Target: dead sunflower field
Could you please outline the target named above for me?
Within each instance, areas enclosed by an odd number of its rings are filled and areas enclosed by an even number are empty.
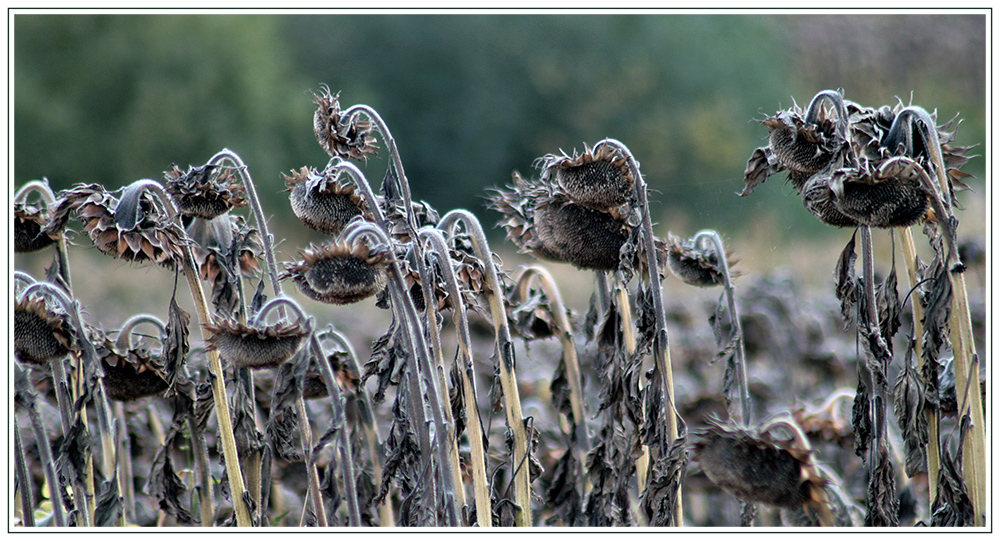
[[[982,526],[989,523],[985,415],[987,401],[985,205],[982,195],[965,190],[963,165],[977,157],[973,148],[954,144],[959,119],[938,119],[932,104],[858,104],[839,91],[820,91],[808,103],[757,118],[766,146],[748,150],[744,180],[733,179],[733,193],[752,200],[754,190],[783,188],[820,221],[840,231],[819,243],[779,246],[762,226],[730,239],[704,223],[689,231],[667,230],[625,135],[542,156],[483,194],[489,209],[437,209],[413,198],[388,120],[369,105],[341,106],[340,95],[320,86],[312,128],[328,162],[288,165],[281,199],[258,193],[251,172],[237,153],[225,148],[199,165],[175,165],[165,156],[163,177],[112,186],[80,184],[54,194],[43,178],[15,186],[11,421],[14,489],[8,524],[20,527],[391,527],[743,527]],[[290,205],[302,230],[278,231],[268,222],[275,205]],[[385,163],[384,173],[365,176],[358,162]],[[487,239],[494,226],[507,235],[503,243]]]

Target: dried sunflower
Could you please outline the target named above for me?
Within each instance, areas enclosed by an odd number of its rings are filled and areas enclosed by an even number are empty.
[[[271,325],[253,326],[226,319],[221,319],[213,324],[206,324],[205,328],[213,335],[208,339],[208,347],[217,350],[220,356],[239,368],[274,368],[291,359],[299,349],[308,332],[300,323],[281,322]]]
[[[57,310],[53,310],[52,306],[43,299],[35,297],[29,298],[21,297],[14,303],[14,348],[15,358],[22,363],[38,366],[43,366],[68,354],[75,346],[75,335],[67,315]]]
[[[210,220],[194,219],[185,230],[192,242],[192,252],[199,269],[200,277],[213,283],[213,291],[231,282],[236,271],[245,276],[252,277],[260,273],[260,258],[263,249],[259,232],[246,224],[242,216],[229,215]],[[231,268],[231,260],[238,264],[238,269]]]
[[[171,164],[172,170],[164,172],[165,184],[164,189],[171,197],[179,212],[185,215],[210,220],[219,216],[234,208],[247,206],[246,189],[238,180],[238,176],[231,169],[215,164],[208,164],[197,167],[189,167],[185,173],[175,164]]]
[[[297,171],[292,171],[290,175],[283,176],[290,193],[291,206],[295,215],[306,225],[313,229],[329,235],[338,235],[351,220],[359,216],[372,219],[364,199],[352,183],[344,181],[331,169],[318,174],[314,168],[304,167]]]
[[[14,249],[15,253],[27,253],[39,251],[55,243],[56,239],[47,234],[43,234],[42,231],[48,221],[48,209],[25,202],[14,201],[14,218],[13,225]]]
[[[634,181],[627,165],[627,158],[611,145],[602,145],[595,151],[585,145],[583,154],[578,154],[574,151],[574,156],[549,154],[538,159],[536,163],[542,170],[541,181],[556,184],[562,188],[574,203],[610,213],[625,204],[634,191]]]
[[[62,230],[74,209],[85,226],[83,231],[89,235],[96,248],[103,253],[127,261],[142,262],[155,262],[170,268],[182,258],[186,232],[167,214],[165,209],[146,188],[146,184],[154,181],[138,181],[122,189],[120,199],[97,184],[81,185],[60,193],[52,212],[50,223],[41,231],[46,234]]]
[[[700,287],[711,287],[725,284],[724,272],[714,250],[703,246],[696,245],[693,239],[683,240],[669,232],[666,244],[667,263],[672,273],[686,283]],[[735,260],[729,259],[727,262],[730,267],[735,264]]]
[[[850,154],[851,148],[847,133],[848,120],[845,103],[839,92],[823,91],[814,96],[806,111],[795,105],[790,109],[765,118],[761,122],[769,131],[768,145],[754,150],[748,162],[744,175],[745,186],[740,196],[749,195],[758,185],[766,181],[769,176],[778,172],[787,171],[795,189],[800,192],[804,183],[809,177],[829,168],[835,168],[846,160]],[[829,116],[823,104],[828,100],[833,104],[837,114],[835,119]]]
[[[366,160],[369,155],[374,155],[378,149],[375,137],[371,135],[374,129],[372,122],[360,119],[358,115],[352,115],[346,119],[342,116],[339,100],[339,92],[333,95],[324,84],[319,95],[314,94],[314,104],[318,106],[314,116],[314,132],[320,145],[328,155],[345,159]]]
[[[157,360],[153,356],[149,349],[141,346],[133,347],[129,344],[121,348],[101,332],[92,338],[98,356],[101,360],[104,372],[104,385],[109,399],[120,401],[131,401],[148,396],[159,395],[166,391],[169,385]]]
[[[708,427],[697,432],[700,438],[694,445],[694,458],[711,481],[739,499],[784,508],[794,508],[813,511],[821,516],[821,524],[832,525],[833,520],[825,490],[828,481],[822,476],[813,460],[813,452],[801,432],[790,418],[786,420],[768,421],[759,426],[749,428],[713,419],[707,419]],[[791,439],[781,439],[774,427],[792,428],[794,433]]]
[[[603,270],[615,270],[619,268],[620,251],[633,229],[623,219],[618,219],[610,213],[601,211],[572,202],[568,195],[559,188],[538,180],[526,181],[516,171],[513,175],[514,185],[508,186],[509,191],[494,189],[489,197],[490,207],[501,212],[505,218],[500,224],[507,231],[507,238],[516,244],[522,253],[529,253],[541,259],[572,264],[582,269]]]
[[[352,243],[342,240],[319,247],[311,247],[301,252],[304,261],[285,265],[287,273],[283,277],[291,277],[303,294],[314,300],[331,304],[348,304],[360,301],[381,291],[385,287],[387,280],[387,269],[392,259],[388,251],[372,249],[361,241]]]

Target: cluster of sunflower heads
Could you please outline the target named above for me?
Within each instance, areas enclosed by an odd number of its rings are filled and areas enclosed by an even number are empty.
[[[611,146],[603,145],[594,150],[586,147],[582,154],[547,155],[537,160],[535,165],[542,171],[539,179],[525,179],[518,172],[513,173],[513,185],[508,185],[506,190],[492,190],[489,196],[490,207],[502,213],[505,218],[500,223],[506,231],[507,237],[522,251],[544,260],[568,263],[582,269],[613,271],[619,268],[621,249],[629,238],[633,228],[628,219],[632,213],[635,181],[629,169],[626,157]]]
[[[339,92],[333,95],[327,86],[322,86],[320,94],[314,94],[314,104],[318,106],[314,116],[314,132],[321,147],[332,157],[339,157],[344,159],[365,160],[377,152],[376,138],[372,135],[375,127],[370,120],[363,119],[359,114],[343,115],[339,101]]]
[[[760,121],[769,131],[768,145],[754,150],[745,169],[743,196],[748,195],[772,174],[785,171],[793,187],[803,199],[804,206],[822,222],[838,227],[854,227],[862,224],[882,228],[909,226],[922,220],[936,221],[929,199],[935,195],[913,173],[913,168],[890,167],[889,161],[902,156],[912,160],[913,167],[922,167],[932,179],[936,177],[927,138],[914,133],[919,128],[902,103],[871,108],[843,99],[840,92],[826,90],[817,94],[805,110],[796,105]],[[954,119],[940,126],[926,126],[925,130],[934,130],[951,185],[965,186],[958,180],[968,175],[958,169],[970,159],[965,155],[972,147],[953,146],[956,123]]]
[[[821,525],[834,525],[826,492],[829,481],[820,473],[812,457],[813,453],[804,437],[787,437],[784,431],[767,422],[755,427],[743,427],[731,422],[708,419],[708,426],[698,432],[699,440],[694,443],[694,458],[708,478],[723,490],[744,501],[764,504],[780,508],[810,511],[820,517]]]
[[[64,229],[71,212],[75,211],[84,225],[83,232],[88,235],[97,249],[105,254],[126,261],[140,263],[153,262],[171,268],[182,259],[186,236],[185,232],[168,213],[162,203],[149,191],[138,187],[140,181],[117,192],[110,192],[98,184],[80,185],[60,193],[50,215],[51,219],[41,232],[50,236],[56,235]]]

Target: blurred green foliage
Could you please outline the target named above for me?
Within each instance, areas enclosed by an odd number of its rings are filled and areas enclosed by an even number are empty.
[[[768,220],[783,234],[798,236],[824,230],[778,180],[744,200],[736,196],[750,151],[764,143],[766,131],[754,121],[827,88],[844,88],[846,98],[871,106],[895,103],[895,96],[938,111],[942,121],[961,113],[960,144],[985,143],[985,15],[787,15],[575,14],[443,15],[432,12],[402,15],[312,14],[14,14],[14,185],[47,176],[57,190],[85,181],[116,188],[139,178],[160,178],[172,163],[197,166],[225,146],[242,155],[258,185],[267,213],[293,226],[280,174],[307,165],[322,167],[328,160],[312,136],[312,94],[324,83],[340,94],[343,107],[362,102],[375,108],[387,122],[398,145],[415,198],[425,199],[441,211],[463,206],[474,211],[489,229],[497,217],[484,210],[483,190],[509,182],[512,170],[534,176],[533,160],[547,153],[572,152],[606,137],[618,138],[633,150],[653,190],[654,220],[694,230],[710,226],[735,237],[754,219]],[[365,165],[374,181],[382,177],[385,159],[381,156]],[[966,169],[983,180],[984,160],[976,159]]]

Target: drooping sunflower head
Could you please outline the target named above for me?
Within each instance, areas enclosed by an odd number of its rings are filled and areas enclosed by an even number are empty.
[[[237,367],[254,369],[274,368],[290,360],[300,348],[309,331],[299,322],[294,323],[280,322],[270,325],[252,326],[226,319],[221,319],[213,324],[206,324],[205,328],[213,335],[208,339],[208,347],[218,351],[221,357]]]
[[[337,176],[333,171],[328,170],[321,173],[310,167],[304,167],[283,177],[290,192],[290,201],[294,214],[308,227],[329,235],[338,235],[351,220],[359,216],[370,217],[365,200],[358,192],[354,184]]]
[[[666,246],[667,264],[673,274],[686,283],[700,287],[711,287],[725,284],[725,272],[723,268],[723,262],[719,261],[717,254],[713,249],[700,245],[693,239],[683,240],[669,232]],[[729,260],[725,264],[731,267],[736,261]]]
[[[819,472],[813,460],[811,449],[795,438],[787,439],[766,427],[743,427],[731,422],[708,419],[708,426],[697,433],[700,438],[694,445],[694,459],[712,482],[739,499],[783,508],[802,509],[811,508],[821,514],[830,515],[825,491],[828,482]]]
[[[392,260],[391,253],[386,250],[373,250],[363,242],[359,241],[352,244],[342,240],[319,247],[311,247],[301,252],[303,261],[287,264],[285,277],[291,277],[303,294],[312,299],[321,302],[340,305],[358,302],[379,292],[385,287],[387,280],[387,269]]]
[[[375,138],[372,134],[374,130],[372,122],[368,120],[362,120],[357,114],[345,118],[342,113],[339,101],[339,92],[333,95],[324,84],[319,95],[315,94],[313,103],[317,106],[314,116],[314,132],[320,145],[328,155],[345,159],[366,160],[369,155],[374,155],[378,149]]]
[[[149,396],[159,395],[165,392],[169,386],[158,360],[149,349],[141,345],[129,346],[123,351],[118,348],[115,343],[102,333],[92,338],[96,352],[102,363],[104,374],[104,385],[109,399],[126,402]]]
[[[171,197],[179,212],[187,216],[196,217],[211,220],[234,208],[247,206],[246,190],[232,169],[214,164],[208,164],[197,167],[189,167],[185,173],[176,164],[172,164],[172,169],[164,172],[165,184],[164,189]]]
[[[542,171],[541,181],[557,184],[574,203],[604,211],[615,209],[625,204],[633,192],[634,182],[627,163],[627,158],[610,145],[602,145],[595,151],[585,145],[583,153],[570,156],[564,153],[560,155],[548,154],[535,162]]]
[[[83,231],[89,236],[97,249],[105,254],[126,261],[141,263],[152,262],[171,268],[183,257],[183,248],[186,242],[184,230],[167,213],[166,209],[149,191],[141,188],[140,181],[123,189],[120,197],[96,184],[80,185],[60,193],[52,212],[50,223],[43,229],[43,233],[61,230],[65,225],[71,212],[75,211],[84,225]]]
[[[48,209],[25,202],[15,202],[13,226],[14,238],[14,253],[27,253],[39,251],[55,243],[57,239],[41,232],[48,222]]]
[[[16,300],[14,307],[14,348],[15,358],[25,364],[43,366],[68,354],[75,346],[75,334],[66,315],[42,298],[31,297]]]
[[[520,251],[545,260],[569,263],[582,269],[603,270],[615,270],[619,267],[620,251],[631,231],[631,227],[622,219],[613,214],[572,202],[568,195],[559,187],[544,183],[539,180],[528,181],[514,172],[514,184],[506,190],[494,189],[489,196],[491,208],[500,211],[505,219],[499,223],[507,231],[507,238],[516,244]]]

